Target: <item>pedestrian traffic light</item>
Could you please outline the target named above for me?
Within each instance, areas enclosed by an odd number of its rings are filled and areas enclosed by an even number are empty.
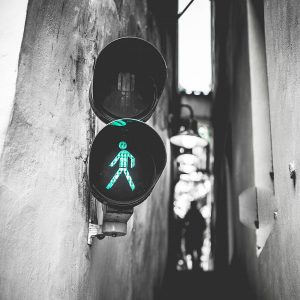
[[[148,42],[142,39],[133,37],[125,37],[116,40],[107,45],[100,53],[96,61],[93,79],[90,90],[90,102],[93,110],[100,119],[107,124],[98,134],[94,140],[89,155],[89,183],[91,191],[97,200],[103,203],[103,216],[102,233],[106,235],[117,236],[126,234],[127,228],[126,224],[133,211],[133,207],[139,204],[149,196],[160,176],[166,164],[166,153],[163,141],[153,128],[143,122],[150,118],[162,93],[167,75],[165,61],[157,49]]]
[[[115,207],[133,207],[145,200],[150,194],[161,174],[166,164],[166,153],[163,141],[153,128],[143,122],[133,119],[126,118],[114,121],[110,123],[99,132],[94,141],[90,152],[89,169],[89,178],[92,193],[98,200],[108,205]]]

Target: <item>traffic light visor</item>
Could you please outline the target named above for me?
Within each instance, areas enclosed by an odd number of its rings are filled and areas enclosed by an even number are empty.
[[[105,47],[100,53],[96,62],[92,84],[90,91],[90,100],[93,110],[100,119],[106,123],[122,118],[132,118],[145,121],[149,119],[153,112],[162,93],[167,75],[167,70],[165,60],[157,49],[150,43],[140,38],[132,37],[123,37],[112,42]]]

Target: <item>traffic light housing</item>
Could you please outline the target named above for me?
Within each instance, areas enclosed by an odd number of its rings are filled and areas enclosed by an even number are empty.
[[[102,50],[97,59],[92,83],[90,91],[90,102],[94,112],[103,122],[107,123],[117,119],[126,118],[132,118],[144,121],[147,121],[153,113],[163,90],[167,74],[167,69],[165,61],[157,49],[150,43],[140,38],[132,37],[124,37],[113,41]]]
[[[156,132],[148,125],[140,121],[133,119],[122,119],[111,122],[99,132],[94,141],[90,152],[89,175],[90,185],[92,193],[98,200],[107,205],[117,208],[124,208],[133,207],[139,204],[149,196],[160,176],[166,164],[166,153],[163,141]]]
[[[151,117],[162,93],[167,75],[167,70],[165,60],[156,48],[148,42],[142,39],[133,37],[125,37],[116,40],[107,45],[101,52],[96,61],[93,79],[90,90],[90,104],[95,114],[107,125],[99,132],[94,140],[90,151],[88,172],[90,189],[95,198],[103,204],[103,218],[102,231],[103,235],[118,236],[125,235],[127,231],[127,222],[133,212],[133,208],[145,200],[150,194],[163,171],[166,164],[166,152],[164,144],[160,137],[153,128],[143,122]]]

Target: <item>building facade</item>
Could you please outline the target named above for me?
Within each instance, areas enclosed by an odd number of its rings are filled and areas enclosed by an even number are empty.
[[[214,101],[213,116],[215,135],[216,216],[215,230],[216,234],[215,246],[216,264],[221,270],[230,264],[240,267],[256,299],[298,299],[300,294],[299,283],[300,262],[299,257],[300,238],[299,232],[299,180],[297,172],[300,164],[297,146],[299,142],[299,106],[298,95],[300,90],[299,77],[299,24],[300,6],[297,1],[258,1],[254,0],[240,1],[217,1],[213,2]]]
[[[168,68],[168,80],[156,111],[148,123],[154,127],[163,139],[169,155],[167,117],[174,92],[176,28],[174,20],[177,8],[167,9],[169,3],[159,4],[155,1],[129,1],[125,0],[91,1],[12,1],[3,5],[3,15],[7,16],[6,30],[11,30],[10,40],[4,39],[5,51],[1,59],[3,64],[14,50],[15,55],[11,59],[16,67],[3,90],[10,89],[2,99],[5,109],[2,113],[3,119],[1,131],[4,143],[1,151],[0,194],[1,227],[0,267],[0,299],[152,299],[161,282],[164,271],[167,252],[169,187],[170,183],[170,159],[161,178],[150,197],[136,209],[128,224],[128,234],[121,238],[106,237],[102,240],[94,239],[92,247],[87,244],[89,220],[95,217],[95,200],[91,195],[87,181],[87,156],[94,136],[105,124],[98,120],[93,113],[89,101],[89,93],[95,62],[101,50],[110,42],[120,37],[128,36],[141,37],[156,46],[165,58]],[[15,27],[15,18],[19,23]]]

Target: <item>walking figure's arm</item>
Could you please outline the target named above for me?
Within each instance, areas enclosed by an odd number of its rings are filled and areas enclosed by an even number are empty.
[[[135,164],[135,160],[134,156],[129,153],[129,157],[131,160],[131,168],[134,168]]]
[[[109,166],[112,167],[115,165],[120,158],[120,152],[113,160],[110,164]]]

